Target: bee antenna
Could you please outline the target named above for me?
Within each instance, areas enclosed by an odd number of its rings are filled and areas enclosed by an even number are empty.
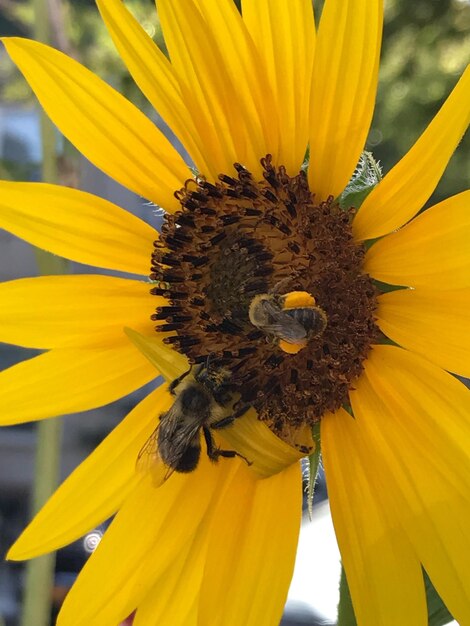
[[[211,361],[217,356],[215,352],[212,352],[207,355],[205,364],[205,368],[209,370],[210,368]]]

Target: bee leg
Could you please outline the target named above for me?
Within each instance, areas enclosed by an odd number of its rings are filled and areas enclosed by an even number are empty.
[[[279,295],[282,290],[286,289],[288,284],[298,279],[301,273],[297,270],[291,274],[279,280],[272,288],[269,293],[273,295]],[[292,287],[290,290],[292,291]]]
[[[218,461],[219,457],[228,458],[233,458],[237,456],[243,459],[248,465],[252,465],[252,462],[248,461],[248,459],[234,450],[226,450],[218,448],[216,446],[213,438],[208,427],[204,426],[203,431],[207,449],[207,453],[210,460],[214,462]]]
[[[292,278],[292,276],[286,276],[273,286],[274,287],[270,290],[270,294],[276,295],[280,293],[281,289],[283,289],[288,283]]]
[[[244,403],[235,408],[231,415],[215,422],[209,425],[212,429],[216,430],[224,428],[232,424],[235,420],[243,415],[251,408],[251,404]]]
[[[171,382],[169,386],[169,390],[172,395],[174,395],[177,387],[181,382],[190,372],[192,368],[190,367],[189,369],[177,378]]]
[[[227,450],[216,448],[214,451],[215,455],[216,455],[214,460],[217,460],[219,456],[220,457],[227,458],[231,458],[238,457],[244,460],[248,466],[252,466],[250,465],[254,464],[250,461],[244,456],[237,452],[233,450]]]
[[[251,405],[247,403],[246,403],[239,405],[234,411],[231,416],[234,420],[240,417],[246,413],[251,407]]]
[[[215,430],[221,429],[226,427],[232,424],[234,420],[235,419],[233,415],[231,415],[227,417],[217,421],[211,424],[210,427]]]
[[[246,458],[246,457],[239,453],[233,450],[227,450],[216,448],[214,451],[215,455],[216,455],[214,460],[217,460],[219,456],[220,457],[227,458],[231,458],[238,457],[242,459],[246,462],[248,466],[251,466],[253,463]]]
[[[203,426],[203,432],[206,444],[208,458],[212,461],[218,461],[218,449],[215,445],[214,440],[209,428],[207,426]]]

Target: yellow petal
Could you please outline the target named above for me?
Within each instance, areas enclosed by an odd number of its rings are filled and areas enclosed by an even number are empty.
[[[376,242],[368,251],[365,258],[365,270],[373,277],[386,283],[446,290],[470,287],[470,203],[470,191],[466,191],[450,198],[427,210],[400,230]]]
[[[207,27],[213,34],[215,43],[222,57],[223,67],[234,89],[235,99],[228,102],[231,111],[235,104],[240,111],[242,123],[243,141],[239,147],[243,149],[243,158],[239,156],[239,160],[254,173],[260,170],[259,159],[269,153],[273,154],[275,162],[279,164],[277,156],[279,138],[278,133],[278,112],[274,102],[265,67],[262,60],[258,55],[255,46],[235,4],[230,0],[194,0],[207,23]],[[187,0],[180,0],[184,5]]]
[[[376,92],[383,17],[382,1],[370,0],[359,2],[352,0],[329,0],[325,4],[320,23],[313,69],[310,109],[310,150],[309,185],[317,200],[324,200],[330,195],[337,196],[343,191],[353,172],[365,143],[373,113]]]
[[[24,183],[0,181],[0,227],[38,247],[71,260],[104,268],[145,275],[150,272],[150,260],[153,249],[153,242],[158,236],[157,232],[150,226],[135,216],[107,201],[91,194],[60,186],[38,183]]]
[[[335,413],[324,416],[321,425],[322,457],[325,467],[332,516],[353,602],[357,623],[363,626],[397,626],[427,626],[427,614],[423,580],[420,564],[409,541],[400,525],[399,510],[388,507],[388,502],[384,495],[388,488],[388,484],[377,471],[369,454],[368,443],[356,422],[347,412],[341,409]]]
[[[149,319],[156,306],[165,303],[164,299],[151,295],[149,283],[107,276],[91,275],[71,275],[28,278],[0,283],[0,341],[35,348],[62,348],[96,346],[111,347],[119,343],[128,344],[128,339],[123,330],[126,325],[152,335],[155,323]]]
[[[238,160],[235,156],[236,149],[234,145],[231,129],[236,133],[240,133],[241,122],[237,117],[236,107],[229,118],[228,106],[223,96],[226,91],[231,92],[220,57],[220,53],[216,49],[212,34],[208,30],[202,17],[192,1],[187,1],[184,7],[181,3],[167,0],[158,0],[157,7],[172,65],[178,78],[182,95],[188,107],[192,120],[192,125],[200,129],[204,134],[207,152],[211,157],[207,164],[208,170],[201,173],[214,181],[220,172],[231,172],[234,161]]]
[[[199,525],[189,545],[180,550],[178,557],[170,564],[168,568],[155,583],[139,606],[134,622],[135,626],[147,626],[152,623],[162,626],[196,626],[198,622],[198,613],[201,583],[204,577],[204,570],[209,541],[212,536],[212,510],[218,507],[221,499],[231,492],[232,486],[238,484],[240,478],[245,484],[247,479],[246,469],[238,459],[219,464],[220,473],[219,480],[213,494],[213,499],[205,517]],[[254,483],[251,474],[248,479],[250,485]]]
[[[198,553],[194,559],[197,563],[193,566],[192,560],[188,563],[187,555],[189,551],[186,548],[183,555],[178,555],[168,573],[158,581],[139,605],[131,626],[147,626],[151,624],[158,624],[158,626],[198,626],[198,597],[200,577],[203,571],[203,560],[205,552]]]
[[[154,336],[145,336],[133,329],[125,327],[124,331],[127,337],[142,354],[169,383],[188,370],[190,366],[187,360],[184,356],[162,342],[161,338]]]
[[[158,0],[158,10],[172,64],[180,79],[181,90],[191,114],[194,125],[204,133],[206,151],[211,154],[212,178],[222,172],[229,173],[233,171],[233,163],[239,161],[258,175],[261,170],[258,159],[277,147],[272,140],[267,141],[267,135],[277,137],[276,115],[272,111],[272,101],[265,95],[270,92],[252,42],[234,4],[229,0],[222,0],[209,6],[203,1],[196,3],[192,0]]]
[[[166,387],[162,386],[153,391],[128,414],[125,418],[62,484],[35,517],[9,551],[8,558],[15,560],[28,559],[59,548],[77,539],[113,515],[135,486],[135,464],[140,450],[156,426],[158,414],[167,409],[173,398],[169,395]]]
[[[293,571],[299,531],[302,505],[302,496],[300,463],[296,464],[269,479],[257,480],[252,477],[249,469],[240,464],[240,470],[218,502],[209,533],[210,539],[201,591],[199,623],[217,626],[268,626],[279,623]]]
[[[17,364],[0,373],[0,424],[5,425],[37,420],[90,409],[105,405],[126,395],[150,381],[158,375],[154,367],[131,345],[105,349],[56,349]]]
[[[37,42],[16,38],[5,38],[4,43],[10,55],[24,75],[49,117],[75,146],[98,167],[121,184],[170,211],[179,208],[179,203],[173,195],[174,191],[181,188],[189,172],[182,159],[157,127],[124,97],[80,64],[54,49]]]
[[[431,195],[440,179],[449,160],[467,128],[470,121],[470,100],[468,96],[470,89],[470,65],[438,113],[421,136],[407,153],[382,180],[368,196],[361,207],[353,223],[354,234],[357,239],[367,239],[381,236],[398,228],[408,221],[420,210]]]
[[[417,354],[390,345],[376,345],[365,363],[365,375],[356,383],[357,391],[350,392],[351,401],[372,403],[372,393],[377,407],[379,403],[387,417],[377,423],[386,433],[391,442],[396,437],[406,438],[415,438],[415,444],[420,446],[420,450],[409,450],[410,457],[415,456],[416,464],[421,463],[422,467],[417,473],[424,473],[423,467],[428,466],[432,474],[438,472],[439,476],[453,485],[452,491],[458,491],[467,498],[470,481],[470,450],[468,446],[470,439],[470,390],[457,379]],[[396,454],[401,455],[408,443],[403,439]],[[430,496],[430,505],[435,499],[430,492],[423,491],[423,497]],[[393,435],[388,431],[393,428]],[[413,480],[417,477],[412,472]],[[445,457],[445,463],[440,462]]]
[[[199,171],[207,171],[207,167],[204,154],[205,150],[204,139],[193,124],[172,67],[168,60],[151,38],[126,8],[121,0],[97,0],[97,4],[103,19],[121,56],[135,81],[148,99],[185,146]]]
[[[384,294],[378,298],[379,305],[377,315],[380,328],[391,339],[404,347],[422,355],[435,364],[460,375],[470,377],[470,289],[440,291],[433,289],[419,288],[415,290],[399,290]]]
[[[369,459],[374,472],[381,475],[384,482],[383,496],[388,500],[389,508],[399,511],[401,524],[435,587],[458,623],[470,622],[470,538],[468,531],[470,520],[470,452],[468,444],[470,440],[470,391],[456,379],[419,356],[396,347],[383,345],[374,347],[370,357],[365,363],[365,371],[350,396],[358,428],[362,429],[362,436],[370,449],[363,454]]]
[[[204,572],[204,566],[207,550],[209,535],[203,523],[199,528],[190,546],[183,548],[168,569],[157,581],[147,594],[139,606],[132,626],[148,626],[153,623],[159,626],[198,626],[198,609],[200,588]]]
[[[95,552],[86,564],[65,601],[56,626],[98,626],[117,624],[136,608],[160,578],[164,581],[164,577],[180,554],[191,544],[214,496],[223,485],[232,468],[230,463],[211,464],[203,454],[197,470],[188,474],[173,474],[158,490],[154,487],[150,477],[143,478],[125,502]]]
[[[251,463],[250,470],[259,476],[265,478],[283,471],[289,466],[297,462],[305,455],[305,451],[301,451],[289,445],[276,436],[266,425],[257,418],[256,412],[252,409],[236,420],[234,424],[220,431],[220,438],[227,442],[228,446],[238,451]],[[309,445],[313,443],[311,438],[305,442]]]
[[[291,175],[296,175],[300,169],[304,158],[308,141],[308,118],[311,76],[316,35],[312,2],[308,0],[293,2],[289,0],[279,0],[275,2],[268,0],[243,0],[243,19],[257,48],[259,55],[263,60],[278,112],[280,122],[278,162],[284,165]]]

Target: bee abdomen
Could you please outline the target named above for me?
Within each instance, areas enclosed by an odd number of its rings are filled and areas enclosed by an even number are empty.
[[[323,310],[318,307],[300,307],[293,309],[285,309],[284,311],[299,323],[305,330],[309,338],[317,337],[322,334],[326,327],[327,323],[327,317]]]
[[[176,472],[188,473],[196,469],[200,458],[201,449],[200,445],[189,445],[183,454],[174,468]]]

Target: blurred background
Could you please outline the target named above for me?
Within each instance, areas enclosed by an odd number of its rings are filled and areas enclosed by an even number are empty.
[[[470,0],[385,0],[385,24],[378,101],[367,145],[386,172],[408,150],[435,114],[453,87],[468,61],[470,46]],[[52,45],[85,64],[144,110],[165,132],[169,131],[129,77],[100,19],[93,0],[0,0],[0,34],[43,39],[38,12],[48,9],[49,40]],[[321,473],[311,522],[306,517],[302,532],[296,569],[283,621],[284,626],[333,624],[336,616],[340,562],[330,518],[324,481]],[[10,61],[0,43],[0,179],[35,181],[43,178],[41,116],[38,105],[26,83]],[[35,423],[0,429],[0,553],[4,553],[31,517],[35,451],[37,432]],[[115,403],[84,414],[68,416],[60,425],[61,453],[59,467],[60,481],[66,477],[149,390],[143,389]],[[61,184],[86,190],[111,200],[157,226],[159,218],[143,200],[112,181],[86,161],[64,138],[54,131],[56,162],[50,176]],[[104,528],[97,528],[71,546],[58,552],[54,569],[52,590],[48,591],[52,604],[50,623],[55,623],[54,615],[80,568],[98,543]],[[1,562],[0,567],[0,626],[37,626],[21,617],[25,570],[22,564]],[[31,246],[0,230],[0,281],[38,275],[36,253]],[[468,188],[470,180],[469,135],[454,155],[429,205]],[[126,4],[161,48],[165,48],[153,0],[128,0]],[[33,351],[0,344],[0,370],[34,355]],[[76,273],[91,272],[89,267],[71,263],[65,271]],[[323,4],[314,2],[318,17]],[[450,620],[444,616],[442,625]]]

